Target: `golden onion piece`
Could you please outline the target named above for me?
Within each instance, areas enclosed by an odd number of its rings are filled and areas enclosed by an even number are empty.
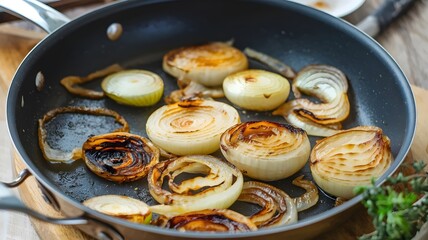
[[[164,88],[164,83],[160,76],[155,73],[144,70],[134,69],[132,70],[126,70],[114,73],[109,75],[102,81],[101,86],[107,96],[121,104],[136,106],[151,106],[157,103],[162,96]]]
[[[380,177],[389,167],[392,161],[392,157],[389,138],[383,134],[382,129],[370,126],[361,126],[346,130],[332,136],[319,140],[312,150],[310,158],[310,167],[314,180],[324,191],[335,196],[349,199],[354,196],[353,189],[357,186],[362,186],[370,184],[372,179]]]
[[[315,136],[320,136],[325,137],[333,135],[339,132],[342,127],[341,123],[328,124],[324,125],[316,123],[298,114],[293,108],[289,108],[289,103],[286,103],[279,108],[273,112],[273,115],[282,115],[288,123],[294,126],[305,130],[308,135]]]
[[[258,228],[272,227],[297,222],[298,217],[297,213],[298,211],[294,200],[287,194],[283,191],[268,184],[254,181],[249,181],[244,183],[242,192],[237,201],[243,201],[259,205],[261,208],[258,212],[249,217],[250,220],[256,224]]]
[[[232,74],[226,77],[223,83],[223,88],[226,98],[234,104],[244,109],[258,111],[266,111],[275,109],[287,100],[290,90],[290,85],[287,79],[278,74],[262,70],[251,69]]]
[[[283,76],[287,78],[292,79],[296,76],[296,74],[292,68],[283,62],[268,55],[264,53],[256,51],[256,50],[250,48],[246,48],[245,47],[244,52],[248,57],[258,61],[266,65]]]
[[[248,61],[245,55],[239,50],[226,43],[216,42],[202,45],[178,48],[167,53],[163,58],[163,69],[168,73],[178,79],[187,79],[209,87],[221,86],[225,77],[231,74],[248,68]]]
[[[228,209],[208,209],[206,210],[196,211],[183,214],[170,218],[160,217],[158,224],[159,226],[167,228],[174,229],[181,231],[215,232],[235,232],[252,231],[257,230],[256,225],[250,220],[246,217],[238,213]]]
[[[187,100],[161,107],[151,114],[146,123],[146,131],[149,137],[154,144],[168,152],[178,155],[205,154],[209,154],[215,152],[219,147],[220,137],[223,132],[230,127],[240,122],[240,118],[238,112],[232,107],[224,103],[210,100],[205,100],[198,99],[194,100]]]
[[[152,196],[160,205],[150,206],[152,212],[170,217],[189,212],[207,209],[222,209],[230,207],[236,200],[241,192],[243,184],[243,177],[241,172],[231,164],[209,155],[189,155],[160,162],[151,169],[148,178],[149,191]],[[164,187],[164,181],[168,181],[167,183],[168,189]],[[182,175],[185,179],[178,180]]]
[[[258,180],[271,181],[282,179],[292,175],[302,168],[306,163],[309,157],[310,151],[310,143],[305,131],[287,124],[282,124],[266,121],[255,121],[238,124],[230,128],[223,133],[220,140],[221,150],[225,158],[243,172],[243,174]]]
[[[165,99],[165,103],[170,104],[182,101],[187,99],[198,98],[219,98],[224,97],[224,93],[222,88],[221,87],[217,87],[213,88],[207,87],[199,83],[193,82],[195,81],[191,81],[187,83],[183,83],[179,84],[180,89],[172,91]]]
[[[311,65],[301,70],[293,81],[292,89],[297,99],[285,103],[273,112],[274,115],[281,115],[290,123],[306,130],[309,135],[320,136],[330,136],[338,132],[336,130],[340,129],[340,123],[348,117],[350,112],[350,103],[347,95],[348,85],[346,77],[339,69],[326,65]],[[311,96],[317,97],[322,103],[316,103],[309,100],[301,98],[301,93]]]
[[[133,222],[143,224],[149,224],[151,220],[152,215],[147,204],[139,200],[129,197],[125,196],[113,195],[102,195],[85,200],[82,204],[88,207],[99,212]]]
[[[294,79],[292,85],[292,89],[296,97],[296,98],[300,98],[302,93],[319,98],[322,102],[331,102],[340,95],[337,93],[346,93],[348,89],[348,85],[346,75],[338,69],[334,67],[326,65],[309,65],[301,70],[298,74]]]
[[[137,135],[123,132],[116,132],[90,137],[83,145],[82,150],[82,154],[86,164],[91,171],[99,176],[111,181],[118,182],[120,183],[134,181],[146,176],[152,166],[159,162],[159,149],[152,144],[148,139]]]

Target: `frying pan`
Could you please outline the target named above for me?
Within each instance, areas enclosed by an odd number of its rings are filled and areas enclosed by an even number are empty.
[[[110,108],[122,114],[131,125],[131,132],[145,136],[145,122],[149,115],[164,103],[148,108],[127,107],[116,103],[109,99],[95,100],[83,99],[69,94],[59,83],[60,78],[70,75],[84,75],[117,62],[128,68],[143,68],[157,73],[164,79],[166,93],[177,88],[175,80],[161,69],[161,57],[170,50],[178,47],[234,39],[234,46],[241,49],[250,47],[278,58],[298,70],[309,64],[328,64],[339,68],[347,75],[350,87],[349,96],[352,108],[349,118],[344,122],[344,129],[360,125],[374,125],[382,128],[391,141],[391,147],[395,160],[385,174],[378,181],[378,185],[399,166],[408,152],[414,135],[416,115],[414,98],[409,83],[397,64],[382,47],[369,37],[344,21],[310,8],[287,1],[229,0],[219,0],[153,1],[122,1],[92,12],[53,30],[64,23],[67,19],[52,12],[40,14],[55,20],[55,28],[48,24],[42,27],[52,32],[32,50],[19,67],[10,87],[7,99],[7,124],[14,146],[28,168],[8,187],[17,186],[31,173],[39,181],[42,194],[54,208],[66,215],[67,219],[52,219],[30,210],[12,196],[0,190],[0,208],[21,211],[45,221],[76,226],[90,235],[102,239],[181,239],[212,238],[283,239],[287,237],[294,239],[310,238],[338,224],[351,214],[362,197],[356,197],[337,207],[333,207],[334,199],[321,192],[320,201],[316,206],[299,214],[299,221],[294,224],[252,232],[236,233],[221,233],[183,232],[144,225],[139,225],[101,214],[82,205],[81,201],[94,196],[104,194],[122,194],[138,198],[150,204],[155,203],[148,192],[145,179],[130,183],[120,184],[109,182],[94,175],[79,161],[67,164],[51,164],[43,158],[37,142],[37,120],[50,110],[62,106],[79,105]],[[113,124],[109,119],[97,118],[76,119],[72,114],[57,119],[48,130],[51,134],[51,144],[58,148],[69,149],[79,145],[88,135],[110,130]],[[306,166],[291,178],[271,183],[293,196],[301,195],[301,191],[290,184],[291,179],[302,174],[311,180],[310,169]],[[280,122],[286,121],[266,113],[241,112],[242,121],[265,119]],[[120,23],[123,27],[123,34],[117,41],[111,41],[106,35],[106,29],[113,23]],[[245,214],[255,210],[253,206],[235,204],[232,208]],[[44,76],[44,88],[38,90],[35,81],[38,72]],[[267,68],[261,64],[251,61],[251,68]],[[96,89],[100,82],[86,86]],[[317,138],[311,137],[312,146]]]

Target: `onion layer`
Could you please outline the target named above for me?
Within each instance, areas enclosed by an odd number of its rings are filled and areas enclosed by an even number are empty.
[[[114,131],[117,132],[129,132],[129,126],[125,119],[120,115],[116,112],[108,109],[102,108],[90,108],[74,106],[70,106],[66,107],[62,107],[54,109],[45,114],[42,119],[39,119],[38,135],[39,145],[43,155],[45,159],[50,161],[61,162],[67,162],[73,160],[82,159],[82,153],[81,148],[77,148],[70,152],[66,152],[56,149],[51,148],[47,142],[47,133],[45,127],[46,123],[50,121],[58,115],[60,114],[67,113],[85,114],[105,116],[110,116],[115,118],[116,122],[117,122],[124,126]]]
[[[247,56],[263,63],[270,67],[274,70],[278,72],[283,76],[290,79],[294,78],[296,74],[292,68],[284,63],[266,54],[262,53],[250,48],[246,48],[245,47],[244,52]]]
[[[149,190],[154,199],[162,205],[150,206],[151,211],[169,217],[192,211],[197,211],[207,209],[220,209],[227,208],[235,202],[241,192],[243,184],[243,177],[241,172],[233,166],[217,158],[207,155],[194,155],[190,156],[186,156],[161,162],[155,165],[151,170],[148,176]],[[198,174],[180,182],[175,179],[183,173]],[[163,189],[162,187],[167,178],[169,190]]]
[[[226,77],[223,83],[223,88],[226,98],[234,104],[244,109],[259,111],[266,111],[275,109],[287,99],[290,91],[290,85],[287,79],[275,73],[262,70],[251,69],[233,74]]]
[[[87,83],[98,78],[104,77],[110,74],[118,72],[124,70],[119,64],[115,64],[105,68],[92,73],[84,77],[74,76],[68,76],[62,79],[60,82],[69,92],[78,96],[93,99],[100,99],[104,97],[104,92],[87,89],[79,86],[81,84]]]
[[[312,150],[310,159],[311,163],[310,166],[313,177],[316,183],[324,190],[332,195],[349,199],[354,196],[353,189],[357,186],[367,185],[371,183],[372,178],[379,178],[389,167],[392,160],[392,156],[390,148],[390,140],[382,132],[381,128],[369,126],[363,126],[345,130],[332,136],[319,140]]]
[[[282,124],[265,121],[249,122],[238,124],[225,131],[221,137],[221,150],[226,159],[237,167],[246,175],[256,179],[267,181],[271,181],[285,178],[295,173],[305,165],[309,157],[310,151],[310,143],[305,131],[287,124]]]
[[[209,87],[221,86],[224,79],[228,75],[248,68],[248,61],[245,55],[239,50],[226,43],[216,42],[203,45],[186,47],[173,50],[167,53],[163,58],[163,68],[165,71],[178,79],[188,79]]]
[[[238,199],[240,201],[248,202],[256,204],[262,207],[262,209],[248,218],[260,228],[265,227],[270,227],[293,223],[296,222],[298,217],[295,203],[293,199],[283,191],[270,185],[263,183],[254,181],[244,182],[243,189]]]
[[[83,156],[86,164],[90,170],[99,176],[111,181],[120,182],[118,183],[134,181],[146,176],[150,168],[154,165],[159,162],[159,150],[146,138],[137,135],[121,132],[116,133],[110,133],[91,137],[84,143],[82,148]]]
[[[104,195],[100,196],[94,197],[83,202],[83,205],[102,213],[112,216],[124,219],[130,221],[143,224],[149,224],[151,220],[152,215],[147,204],[139,200],[125,196],[113,195]]]
[[[212,98],[219,98],[224,97],[224,93],[221,87],[212,88],[206,87],[199,83],[193,81],[187,82],[183,81],[179,81],[179,85],[180,89],[173,91],[165,98],[165,103],[170,104],[193,98],[203,98],[207,99]]]
[[[346,77],[341,71],[333,67],[325,65],[311,65],[301,70],[293,81],[292,88],[297,99],[286,103],[272,113],[275,115],[283,115],[287,121],[306,130],[309,135],[322,136],[329,136],[338,132],[337,130],[341,121],[345,120],[348,116],[350,111],[350,106],[347,94],[348,85]],[[316,97],[322,101],[322,103],[315,103],[307,99],[300,98],[302,93]]]
[[[209,209],[207,210],[197,211],[183,214],[173,217],[169,219],[164,219],[161,217],[159,225],[166,228],[176,229],[180,231],[189,231],[212,232],[233,232],[252,231],[257,230],[256,225],[246,217],[238,213],[231,210],[225,209]]]
[[[158,102],[162,96],[164,88],[164,84],[160,76],[152,72],[143,70],[125,70],[109,75],[102,81],[101,86],[107,96],[119,103],[128,105],[139,106],[151,106]]]
[[[239,123],[240,119],[238,112],[232,107],[224,103],[208,100],[187,100],[180,102],[164,106],[152,113],[148,119],[146,125],[146,130],[149,137],[154,144],[167,151],[179,155],[202,154],[209,154],[214,152],[219,149],[220,136],[224,131],[235,124]]]

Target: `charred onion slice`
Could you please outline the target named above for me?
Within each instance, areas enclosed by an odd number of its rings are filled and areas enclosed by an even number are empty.
[[[234,104],[244,109],[250,110],[261,111],[273,110],[283,103],[288,97],[290,90],[290,85],[287,79],[278,74],[262,70],[251,69],[228,75],[223,82],[223,88],[226,98]]]
[[[152,113],[148,119],[146,125],[146,130],[149,137],[153,143],[168,152],[179,155],[202,154],[209,154],[215,152],[219,147],[220,137],[223,132],[230,127],[238,123],[240,119],[238,112],[231,106],[221,102],[197,99],[198,100],[187,100],[164,106]]]
[[[86,164],[90,170],[99,176],[111,181],[118,182],[127,182],[134,181],[146,176],[152,166],[159,162],[159,150],[146,138],[133,134],[122,132],[118,132],[116,133],[110,133],[91,137],[84,143],[82,148],[83,154],[82,154]]]
[[[250,48],[246,48],[245,47],[244,52],[248,57],[256,60],[264,64],[265,64],[274,70],[278,72],[283,76],[290,79],[293,79],[296,75],[294,71],[291,67],[280,61],[268,55]]]
[[[266,121],[256,121],[238,124],[225,131],[221,137],[221,150],[225,158],[240,169],[246,175],[259,180],[270,181],[282,179],[292,175],[302,168],[308,160],[310,153],[310,143],[305,131],[287,124],[282,124]]]
[[[209,87],[221,86],[224,79],[228,75],[248,68],[248,61],[245,55],[239,50],[226,43],[216,42],[203,45],[186,47],[173,50],[167,53],[163,58],[163,68],[165,71],[178,79],[188,79]]]
[[[262,207],[261,210],[249,217],[249,219],[253,222],[260,228],[277,226],[285,224],[289,224],[297,221],[298,218],[296,205],[293,199],[283,191],[270,185],[263,183],[254,181],[244,182],[243,190],[237,200],[256,204]]]
[[[187,99],[191,99],[196,97],[199,98],[209,99],[210,98],[219,98],[224,97],[224,93],[222,88],[220,87],[212,88],[206,87],[203,85],[199,83],[193,82],[195,81],[191,81],[187,83],[181,88],[181,89],[173,91],[165,98],[165,103],[170,104],[182,101]]]
[[[299,212],[305,210],[313,206],[317,203],[319,198],[318,189],[315,184],[311,181],[303,179],[304,177],[303,175],[296,178],[292,181],[292,184],[302,188],[306,190],[306,192],[302,195],[293,199],[296,205],[298,213]]]
[[[102,80],[101,86],[107,96],[119,103],[134,106],[151,106],[158,102],[162,96],[164,88],[164,83],[160,76],[152,72],[144,70],[132,69],[134,70],[125,70],[111,74]]]
[[[162,204],[161,205],[151,206],[151,211],[169,217],[189,212],[207,209],[222,209],[227,208],[235,202],[241,192],[243,184],[243,177],[241,172],[232,165],[212,156],[206,155],[191,155],[165,161],[156,164],[150,171],[148,178],[149,191],[155,200]],[[179,182],[175,179],[184,173],[199,174],[196,176],[192,176]],[[170,190],[161,188],[166,180]]]
[[[70,152],[66,152],[56,149],[51,148],[47,142],[47,135],[45,127],[45,124],[50,121],[58,115],[66,113],[87,114],[93,115],[108,116],[115,118],[116,122],[120,123],[123,127],[115,130],[115,132],[129,132],[129,126],[125,119],[120,115],[116,112],[108,109],[102,108],[91,108],[76,106],[69,106],[67,107],[62,107],[54,109],[45,114],[42,119],[39,119],[38,135],[39,145],[43,155],[45,159],[50,161],[65,162],[82,158],[81,148],[77,148]]]
[[[319,136],[326,137],[340,132],[340,129],[342,129],[342,125],[339,123],[324,125],[318,124],[300,115],[292,108],[288,108],[288,106],[291,102],[286,103],[279,108],[273,112],[273,115],[282,115],[287,121],[289,123],[296,127],[304,129],[308,135],[315,136]]]
[[[225,209],[206,209],[208,210],[197,211],[184,214],[173,217],[169,219],[162,219],[160,226],[162,227],[179,230],[180,231],[188,231],[211,232],[235,232],[252,231],[257,230],[257,226],[254,223],[244,216],[238,213],[231,210]]]
[[[389,168],[392,158],[389,138],[382,133],[382,128],[367,126],[362,126],[343,131],[335,135],[319,140],[312,150],[310,160],[310,166],[313,178],[318,185],[328,193],[338,197],[349,199],[354,196],[353,190],[355,186],[367,185],[370,184],[372,178],[378,178]]]
[[[82,204],[92,209],[105,214],[127,220],[133,222],[144,224],[149,224],[151,220],[152,215],[147,204],[139,200],[125,196],[113,195],[104,195],[100,196],[94,197],[84,201]]]
[[[62,79],[60,82],[69,92],[78,96],[93,99],[100,99],[104,97],[104,92],[100,91],[96,91],[88,89],[78,86],[79,85],[93,80],[99,78],[104,77],[113,73],[115,73],[124,70],[119,64],[115,64],[103,69],[95,72],[88,75],[84,77],[74,76],[68,76]]]
[[[292,84],[292,89],[297,99],[286,103],[273,112],[274,115],[282,115],[290,123],[306,130],[309,135],[322,136],[329,136],[338,132],[336,130],[340,129],[340,122],[344,120],[348,117],[350,110],[350,105],[347,94],[348,86],[346,76],[339,70],[333,67],[325,65],[310,65],[299,72]],[[300,98],[302,93],[316,97],[321,100],[321,103],[316,103],[309,100]]]

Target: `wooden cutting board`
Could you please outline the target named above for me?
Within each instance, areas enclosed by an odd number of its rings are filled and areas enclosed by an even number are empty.
[[[39,40],[40,35],[32,35],[25,32],[20,33],[18,37],[14,36],[2,35],[0,27],[0,62],[2,69],[0,70],[1,90],[5,92],[12,76],[18,65],[27,53]],[[409,155],[407,159],[409,161],[413,159],[423,159],[428,163],[428,91],[418,87],[412,86],[416,97],[418,113],[416,135]],[[316,238],[319,239],[356,239],[356,237],[372,231],[373,227],[370,219],[363,208],[340,226],[335,226],[334,230]],[[60,213],[56,212],[51,206],[46,203],[41,196],[40,191],[34,177],[30,177],[24,184],[19,187],[19,193],[24,203],[35,210],[52,217],[63,217]],[[41,239],[91,239],[89,237],[73,227],[59,226],[41,222],[32,218],[32,224],[39,235]],[[15,170],[18,172],[25,168],[25,166],[18,156],[15,154]],[[4,99],[2,104],[3,110],[0,114],[4,114]]]

